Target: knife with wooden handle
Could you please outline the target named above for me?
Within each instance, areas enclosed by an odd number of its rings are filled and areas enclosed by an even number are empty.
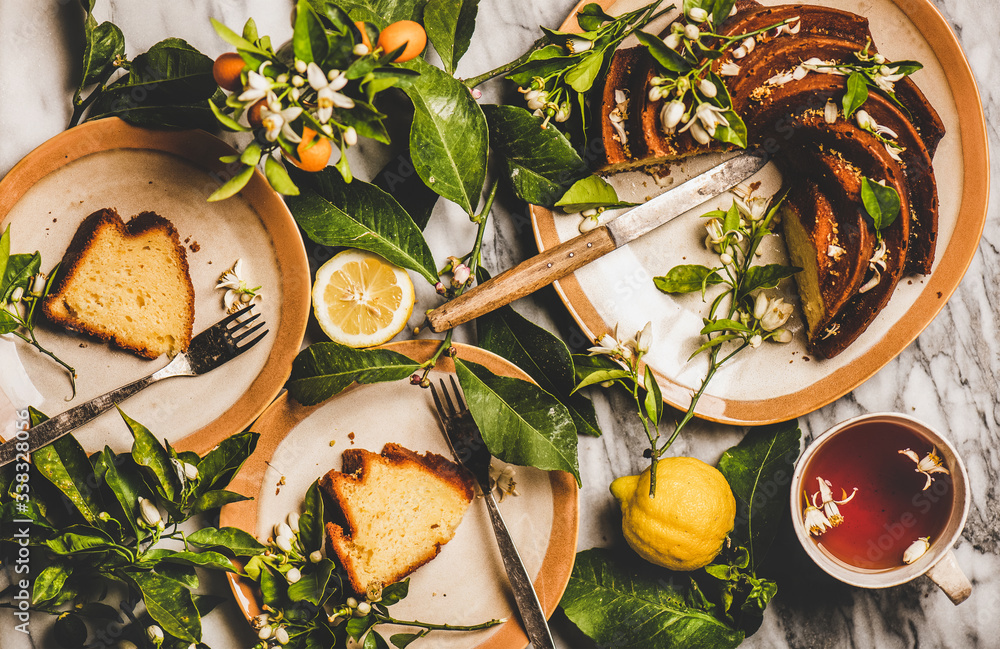
[[[759,153],[745,153],[728,160],[632,209],[610,222],[584,234],[568,240],[529,259],[427,313],[431,328],[436,332],[445,331],[525,296],[569,274],[600,257],[624,245],[742,182],[761,169],[767,162],[767,157]]]

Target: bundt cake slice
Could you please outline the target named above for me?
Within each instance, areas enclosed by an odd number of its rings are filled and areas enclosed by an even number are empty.
[[[115,210],[109,208],[94,212],[82,222],[64,256],[53,289],[42,304],[43,313],[53,323],[94,336],[151,360],[163,354],[173,355],[186,350],[191,339],[194,316],[194,294],[185,253],[175,229],[168,220],[152,212],[142,212],[125,224]]]
[[[435,557],[446,543],[452,539],[474,494],[474,481],[470,475],[453,462],[433,453],[418,454],[391,442],[385,445],[380,455],[361,449],[348,449],[342,456],[343,472],[332,470],[320,479],[320,487],[339,511],[339,521],[326,524],[328,554],[335,557],[347,573],[352,589],[361,594],[380,592],[382,588],[403,578]]]

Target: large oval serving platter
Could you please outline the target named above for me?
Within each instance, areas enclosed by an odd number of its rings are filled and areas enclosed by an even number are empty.
[[[925,65],[912,78],[939,113],[948,131],[933,160],[941,204],[936,261],[930,275],[903,278],[889,303],[863,335],[831,361],[814,358],[806,352],[804,326],[799,312],[788,323],[796,338],[788,345],[769,344],[739,354],[716,374],[697,406],[696,416],[729,424],[757,424],[788,420],[820,408],[856,388],[892,360],[924,330],[958,286],[975,253],[985,222],[989,188],[989,163],[984,115],[974,76],[953,32],[929,0],[824,0],[814,3],[867,15],[879,50],[890,59],[916,59]],[[686,410],[708,367],[705,355],[687,360],[700,343],[698,335],[707,306],[698,294],[672,297],[656,290],[651,279],[682,263],[717,264],[703,244],[705,231],[698,215],[717,207],[728,207],[733,196],[725,194],[555,283],[557,292],[587,337],[593,339],[618,327],[621,334],[630,335],[652,320],[655,338],[647,360],[656,375],[666,402]],[[678,163],[661,185],[642,172],[621,173],[608,178],[624,201],[642,202],[720,161],[715,153]],[[531,213],[538,249],[546,250],[578,234],[580,218],[533,206]],[[758,195],[779,190],[782,179],[772,163],[751,180],[762,182]],[[642,6],[640,0],[598,0],[613,16]],[[778,237],[771,237],[764,259],[782,260],[786,254]],[[647,26],[646,31],[658,34],[675,14]],[[562,28],[576,31],[576,8]],[[797,302],[792,282],[787,282],[786,297]],[[624,48],[637,44],[634,38],[623,43]],[[764,5],[783,4],[772,0],[761,0]]]

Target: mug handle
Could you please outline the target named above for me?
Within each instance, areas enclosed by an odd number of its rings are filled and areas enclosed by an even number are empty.
[[[969,580],[959,566],[953,551],[949,550],[940,561],[936,564],[925,574],[938,585],[955,605],[962,603],[971,595],[972,587]]]

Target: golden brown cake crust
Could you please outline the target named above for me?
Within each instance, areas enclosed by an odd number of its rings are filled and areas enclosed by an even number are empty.
[[[342,456],[342,471],[331,470],[319,480],[319,486],[335,506],[343,524],[327,522],[325,527],[327,540],[326,545],[328,555],[337,557],[340,564],[347,573],[349,582],[356,593],[364,594],[369,586],[361,578],[347,545],[360,527],[356,514],[345,493],[345,483],[361,483],[374,462],[386,462],[390,464],[415,466],[434,475],[463,495],[469,503],[475,497],[474,478],[459,465],[439,455],[429,452],[421,455],[394,443],[386,443],[380,455],[364,449],[347,449]],[[399,581],[430,561],[440,553],[442,543],[435,543],[433,550],[420,560],[405,566],[400,566],[381,586]]]
[[[49,321],[58,325],[93,336],[148,359],[155,359],[160,355],[148,349],[131,345],[113,336],[92,328],[70,316],[59,313],[55,308],[65,290],[72,282],[84,257],[96,240],[101,230],[105,228],[114,229],[122,238],[138,236],[159,229],[170,238],[182,269],[186,292],[185,304],[187,311],[186,328],[181,350],[185,352],[192,337],[194,306],[194,289],[192,284],[185,250],[181,244],[178,233],[171,222],[151,211],[142,212],[125,223],[114,208],[104,208],[93,213],[84,219],[74,236],[61,262],[58,275],[48,296],[42,303],[42,312]]]

